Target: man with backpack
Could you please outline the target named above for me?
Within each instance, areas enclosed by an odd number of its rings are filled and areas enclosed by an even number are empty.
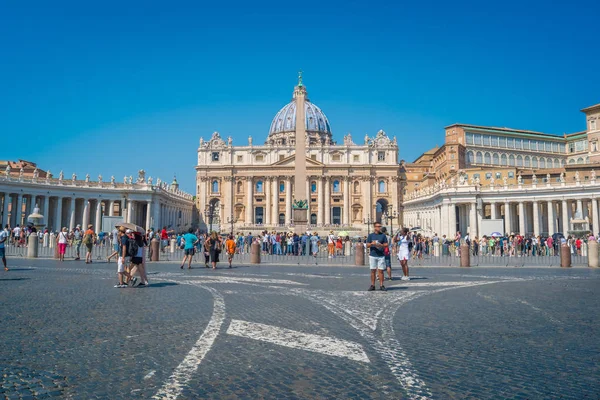
[[[144,240],[140,233],[128,229],[126,232],[128,238],[127,243],[126,255],[130,257],[132,267],[130,273],[131,278],[129,281],[130,286],[135,287],[142,286],[146,286],[148,283],[143,262],[143,256]],[[133,275],[139,271],[141,282]]]
[[[95,239],[95,233],[93,229],[93,225],[91,223],[83,236],[82,242],[86,247],[86,264],[92,263],[92,251]]]

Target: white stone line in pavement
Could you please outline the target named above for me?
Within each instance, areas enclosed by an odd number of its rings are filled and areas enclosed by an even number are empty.
[[[309,285],[305,283],[301,283],[289,280],[249,278],[233,276],[196,276],[192,279],[200,280],[213,281],[229,283],[234,282],[242,283],[246,282],[253,283],[263,283],[271,284],[288,285],[305,286]],[[206,283],[212,283],[211,281]]]
[[[225,305],[223,297],[216,289],[208,287],[192,282],[190,283],[210,291],[213,297],[213,313],[205,330],[184,359],[175,369],[163,386],[153,397],[155,399],[175,399],[180,395],[183,388],[189,381],[191,377],[197,370],[201,362],[212,347],[224,321],[225,315]]]
[[[269,325],[239,320],[232,320],[227,332],[227,334],[261,341],[295,349],[319,353],[331,356],[347,358],[351,360],[368,363],[370,362],[361,345],[357,343],[337,338],[306,333]]]
[[[564,323],[553,316],[549,313],[544,310],[539,308],[524,300],[519,298],[497,297],[484,294],[478,291],[477,295],[483,298],[489,302],[500,306],[502,301],[510,303],[516,303],[525,305],[529,307],[537,313],[538,313],[551,322],[558,325],[562,325]]]

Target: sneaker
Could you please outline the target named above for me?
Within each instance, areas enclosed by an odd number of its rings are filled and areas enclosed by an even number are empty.
[[[142,284],[141,281],[136,278],[134,278],[134,283],[133,281],[132,287],[138,287]]]
[[[137,287],[146,287],[147,285],[145,283],[141,282]]]
[[[381,285],[379,290],[382,291],[386,291],[386,289],[384,285]]]
[[[371,285],[368,290],[369,291],[374,291],[375,290],[375,286],[373,285]]]
[[[125,284],[118,284],[113,287],[115,288],[125,288],[128,286]]]
[[[128,286],[134,287],[138,285],[137,284],[138,279],[135,277],[134,277],[128,281]]]

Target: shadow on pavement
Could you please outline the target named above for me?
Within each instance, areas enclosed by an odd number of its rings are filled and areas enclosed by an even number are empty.
[[[163,287],[176,286],[180,284],[173,282],[161,282],[159,283],[152,283],[147,286],[152,287]]]
[[[18,281],[29,280],[32,278],[0,278],[0,281]]]

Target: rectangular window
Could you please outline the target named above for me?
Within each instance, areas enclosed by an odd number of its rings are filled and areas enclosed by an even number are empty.
[[[560,147],[560,153],[561,153],[565,154],[566,152],[566,145],[564,144],[560,144],[559,149]]]
[[[219,152],[212,152],[212,161],[219,161]]]
[[[485,176],[486,180],[490,180],[492,176],[492,173],[490,172],[486,173]]]
[[[523,143],[523,147],[525,150],[529,150],[530,148],[530,140],[524,140]]]
[[[575,149],[575,145],[572,141],[570,144],[569,142],[569,153],[574,153]]]
[[[355,162],[359,162],[359,155],[353,155],[353,161]]]
[[[596,120],[591,120],[590,123],[590,131],[595,131],[596,129]]]
[[[239,155],[237,157],[237,162],[243,162],[243,156]]]
[[[341,155],[339,154],[335,154],[332,156],[332,160],[337,162],[341,161]]]
[[[310,157],[312,160],[316,160],[316,154],[311,154]]]
[[[499,137],[497,136],[492,136],[491,146],[496,147],[500,146],[499,145]]]
[[[466,144],[473,144],[473,134],[471,133],[466,133]]]
[[[508,172],[508,178],[514,178],[514,172],[510,171],[512,172]]]
[[[514,138],[508,138],[507,141],[507,147],[512,149],[513,147],[514,149]]]
[[[500,137],[500,147],[506,148],[507,146],[507,138],[505,137]]]
[[[550,152],[552,151],[551,146],[551,142],[544,142],[544,147],[546,152]]]
[[[474,144],[477,145],[481,145],[482,143],[482,138],[480,134],[474,134]]]
[[[483,145],[486,146],[490,146],[490,136],[488,135],[484,135],[483,138]]]
[[[519,139],[515,139],[515,149],[522,149],[522,139],[518,138]]]
[[[500,179],[502,178],[502,174],[500,172],[496,172],[495,177],[495,179]]]
[[[552,151],[554,152],[558,152],[558,143],[554,142],[553,144],[552,142]]]
[[[285,157],[285,155],[279,155],[279,161],[282,161]]]
[[[378,161],[385,161],[385,152],[381,151],[379,152],[378,153]]]

